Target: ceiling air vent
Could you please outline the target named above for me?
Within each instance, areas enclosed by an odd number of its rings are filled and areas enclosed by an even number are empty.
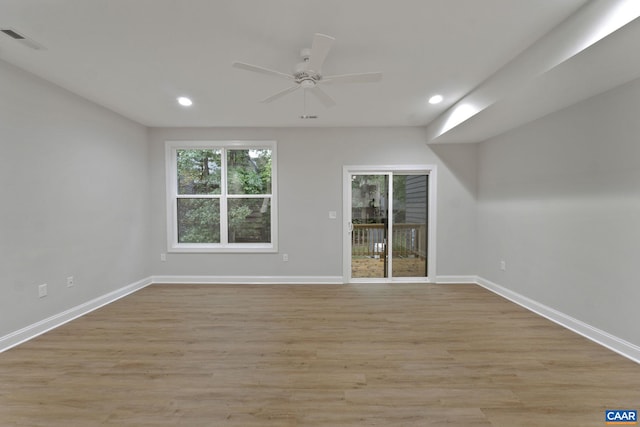
[[[27,38],[23,36],[15,31],[11,29],[2,29],[1,31],[14,39],[19,40],[23,40]]]
[[[37,50],[45,50],[44,46],[43,46],[32,39],[26,36],[11,28],[2,28],[0,31],[6,35],[30,48]]]

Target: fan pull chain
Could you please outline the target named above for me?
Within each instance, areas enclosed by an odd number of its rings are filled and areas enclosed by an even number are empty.
[[[307,103],[306,99],[307,89],[303,89],[303,115],[300,116],[301,119],[316,119],[319,117],[316,115],[308,115],[307,112]]]

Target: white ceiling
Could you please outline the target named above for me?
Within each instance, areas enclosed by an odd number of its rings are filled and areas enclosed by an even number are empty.
[[[0,28],[12,28],[44,46],[45,50],[33,50],[0,33],[0,58],[140,123],[151,127],[260,126],[425,126],[582,7],[587,0],[209,0],[0,0]],[[299,60],[299,49],[309,46],[316,31],[337,38],[323,68],[324,75],[376,71],[385,73],[380,83],[327,86],[326,91],[336,100],[337,106],[327,109],[308,96],[306,113],[320,116],[315,120],[302,120],[303,94],[301,90],[267,105],[257,102],[289,85],[283,80],[230,67],[234,61],[248,62],[288,73]],[[195,105],[187,110],[177,105],[175,99],[182,94],[192,97]],[[446,98],[438,107],[427,104],[428,97],[439,92]],[[530,90],[531,81],[522,81],[521,93]],[[484,129],[484,136],[496,132]]]
[[[459,143],[483,141],[526,123],[640,77],[640,55],[636,54],[640,40],[640,20],[636,20],[587,49],[570,58],[544,73],[522,82],[514,89],[465,122],[443,135],[432,139],[438,143]]]

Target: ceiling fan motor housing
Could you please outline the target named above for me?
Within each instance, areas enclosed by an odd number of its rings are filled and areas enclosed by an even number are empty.
[[[307,70],[308,62],[302,62],[297,64],[296,64],[293,75],[296,83],[301,85],[303,88],[308,89],[314,87],[322,78],[320,74],[312,70]]]

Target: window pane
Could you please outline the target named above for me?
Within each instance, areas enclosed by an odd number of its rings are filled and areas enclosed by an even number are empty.
[[[220,243],[220,201],[217,199],[178,198],[177,203],[177,211],[178,243]]]
[[[238,150],[234,149],[227,152],[228,180],[228,194],[271,194],[271,150],[267,149],[248,149]]]
[[[271,197],[265,198],[239,199],[228,199],[229,217],[229,243],[271,243]]]
[[[392,219],[393,223],[392,273],[393,277],[427,277],[427,255],[428,175],[393,175],[393,190],[394,194]]]
[[[220,194],[221,188],[221,150],[193,149],[177,149],[177,166],[178,194]]]

